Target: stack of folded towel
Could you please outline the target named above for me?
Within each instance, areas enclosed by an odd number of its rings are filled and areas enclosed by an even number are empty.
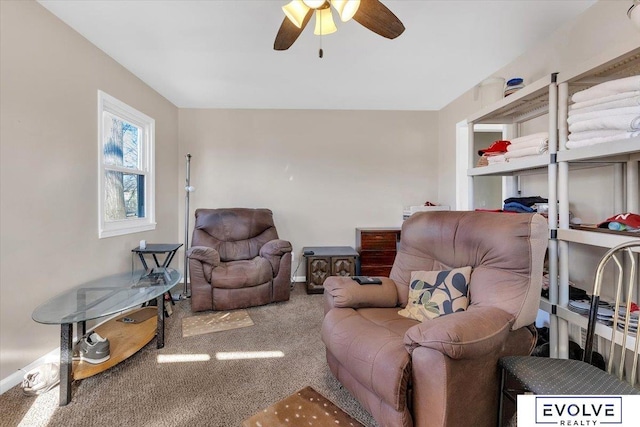
[[[507,147],[507,151],[504,156],[507,161],[512,161],[512,159],[537,156],[548,151],[548,145],[549,135],[547,131],[516,138],[510,140],[511,144]]]
[[[640,136],[640,75],[609,81],[576,93],[570,99],[575,103],[570,106],[568,122],[570,134],[567,149],[575,148],[631,138]]]
[[[490,155],[492,156],[486,155],[487,165],[497,164],[504,163],[507,161],[504,154],[496,153],[498,154]]]

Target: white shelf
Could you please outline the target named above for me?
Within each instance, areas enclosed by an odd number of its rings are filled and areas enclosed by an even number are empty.
[[[557,232],[559,240],[576,243],[605,248],[612,248],[623,243],[635,240],[640,240],[640,234],[637,236],[620,235],[609,233],[591,231],[570,229],[559,229]],[[631,249],[634,251],[640,253],[640,249],[636,247]]]
[[[608,51],[599,56],[592,58],[587,62],[581,64],[571,69],[559,73],[557,78],[558,84],[563,83],[592,85],[602,80],[610,80],[640,74],[640,47],[629,52],[618,54],[612,58]]]
[[[586,329],[588,325],[588,319],[587,317],[574,312],[565,307],[560,306],[556,306],[556,315],[560,318],[565,320],[572,324],[574,324]],[[599,322],[596,322],[595,335],[611,340],[612,332],[612,328]],[[630,334],[625,341],[626,348],[633,351],[634,350],[636,338]],[[624,334],[622,331],[618,331],[615,335],[615,342],[621,346],[622,344]]]
[[[605,162],[608,161],[624,161],[631,160],[633,155],[640,150],[640,137],[630,139],[617,141],[572,149],[562,150],[557,153],[557,161],[577,162],[584,161],[593,161],[597,160]],[[620,159],[619,156],[626,156]]]
[[[547,153],[537,156],[525,157],[512,159],[512,161],[506,163],[492,164],[487,166],[471,168],[467,172],[468,176],[495,176],[518,175],[525,171],[535,171],[537,168],[539,173],[546,173],[546,168],[549,164],[550,160],[550,155]]]
[[[542,115],[547,114],[549,101],[549,86],[551,83],[551,75],[527,85],[522,89],[484,108],[467,118],[468,123],[478,124],[485,123],[490,123],[511,124],[533,119]]]
[[[587,317],[572,311],[565,307],[556,305],[556,314],[559,318],[563,319],[572,324],[577,325],[585,329],[588,327],[588,319]],[[595,335],[611,340],[612,328],[597,321],[595,331]],[[553,314],[553,306],[548,299],[541,297],[540,302],[540,309],[548,313]],[[631,335],[627,337],[626,346],[628,349],[633,350],[635,345],[635,337]],[[616,335],[615,340],[618,345],[622,345],[623,332],[619,331]]]

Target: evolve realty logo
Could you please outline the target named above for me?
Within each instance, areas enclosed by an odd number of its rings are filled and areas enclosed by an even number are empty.
[[[622,396],[604,396],[600,397],[592,396],[587,397],[583,396],[535,396],[535,425],[576,426],[622,425]]]

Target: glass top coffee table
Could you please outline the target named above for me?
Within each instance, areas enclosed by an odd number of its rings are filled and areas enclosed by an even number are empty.
[[[159,274],[148,275],[145,271],[130,272],[98,279],[85,283],[56,296],[36,308],[31,317],[38,323],[61,325],[60,365],[60,405],[63,406],[69,403],[71,399],[73,323],[78,324],[78,337],[86,335],[86,321],[116,314],[143,304],[153,299],[157,299],[157,348],[164,347],[164,294],[178,284],[182,277],[181,272],[167,267]]]

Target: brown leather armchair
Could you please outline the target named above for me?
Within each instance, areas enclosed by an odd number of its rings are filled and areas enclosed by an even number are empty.
[[[372,415],[381,426],[495,426],[497,421],[499,388],[498,359],[506,355],[529,355],[535,345],[536,333],[532,325],[537,314],[548,231],[546,220],[541,215],[477,212],[425,212],[415,214],[403,223],[399,249],[389,278],[382,278],[382,285],[359,285],[348,277],[330,277],[325,282],[325,315],[322,326],[322,338],[326,346],[327,361],[333,374]],[[469,304],[468,309],[419,322],[399,315],[398,311],[408,304],[411,272],[444,270],[472,266],[468,284]]]
[[[290,293],[291,255],[292,247],[290,242],[279,239],[274,223],[272,211],[267,209],[232,208],[230,209],[197,209],[195,213],[195,224],[193,233],[192,246],[188,251],[191,287],[191,303],[193,311],[218,310],[228,310],[268,304],[268,303],[288,300]]]

